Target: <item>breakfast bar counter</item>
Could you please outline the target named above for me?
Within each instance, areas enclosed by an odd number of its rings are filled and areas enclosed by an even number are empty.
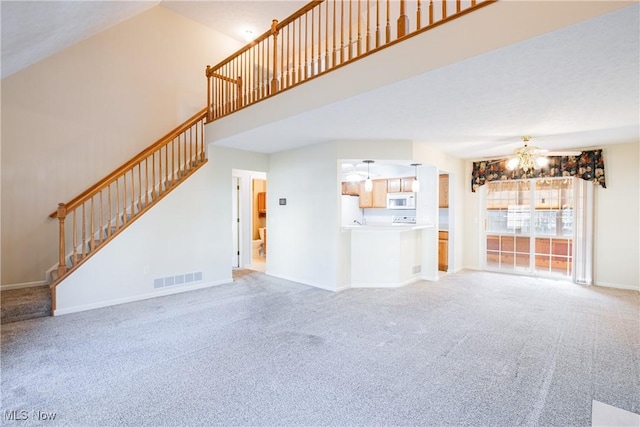
[[[436,232],[434,224],[376,224],[378,225],[348,226],[342,227],[342,232],[350,232],[351,279],[350,287],[400,287],[420,279],[425,258],[432,252],[426,243],[434,239],[428,239],[429,235]]]

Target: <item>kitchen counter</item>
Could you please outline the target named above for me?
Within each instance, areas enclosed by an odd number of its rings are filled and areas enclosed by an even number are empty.
[[[342,232],[349,232],[350,248],[350,287],[400,287],[419,280],[424,277],[423,267],[429,265],[430,254],[435,255],[435,238],[437,230],[433,224],[381,224],[375,224],[347,226],[342,227]]]
[[[348,231],[403,231],[418,230],[430,228],[435,228],[435,225],[431,224],[372,224],[368,225],[364,225],[342,226],[341,231],[345,232]]]

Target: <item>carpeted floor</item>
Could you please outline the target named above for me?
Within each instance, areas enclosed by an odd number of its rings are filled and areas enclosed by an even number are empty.
[[[574,285],[570,283],[480,272],[449,274],[438,282],[419,282],[400,289],[356,289],[332,293],[248,271],[238,271],[235,283],[197,291],[53,318],[43,318],[2,325],[2,415],[5,425],[120,426],[235,425],[355,425],[590,426],[592,400],[640,414],[640,294],[636,292]],[[56,416],[54,421],[36,421],[42,413]],[[11,414],[28,416],[28,421],[10,421]]]

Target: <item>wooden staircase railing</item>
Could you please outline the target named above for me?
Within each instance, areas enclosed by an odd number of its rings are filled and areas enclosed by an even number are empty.
[[[67,203],[60,203],[55,211],[48,216],[59,220],[59,258],[57,268],[53,271],[51,284],[53,309],[55,309],[55,288],[63,279],[138,218],[144,212],[175,188],[182,181],[207,162],[204,144],[204,127],[207,109],[204,108],[181,125],[125,163],[110,174]]]
[[[220,118],[359,59],[401,41],[451,21],[496,1],[491,0],[321,0],[312,1],[281,22],[274,19],[270,29],[249,44],[215,66],[206,68],[207,84],[207,123]]]

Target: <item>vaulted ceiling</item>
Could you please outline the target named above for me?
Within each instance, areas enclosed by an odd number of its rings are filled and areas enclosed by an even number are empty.
[[[556,149],[598,146],[611,143],[638,142],[640,125],[640,6],[636,3],[618,11],[402,81],[285,121],[258,129],[262,151],[271,152],[293,146],[299,141],[318,141],[336,139],[390,138],[431,142],[443,151],[462,158],[472,158],[504,154],[519,145],[520,134],[532,134],[534,144],[549,149]],[[254,37],[267,30],[273,18],[282,19],[304,5],[307,1],[85,1],[1,1],[2,78],[155,6],[165,7],[242,42],[247,29],[254,30]],[[436,107],[427,101],[435,97],[442,101]],[[250,131],[240,137],[243,141],[252,140]],[[332,126],[314,126],[313,123],[332,123]],[[231,137],[225,144],[235,146]]]

